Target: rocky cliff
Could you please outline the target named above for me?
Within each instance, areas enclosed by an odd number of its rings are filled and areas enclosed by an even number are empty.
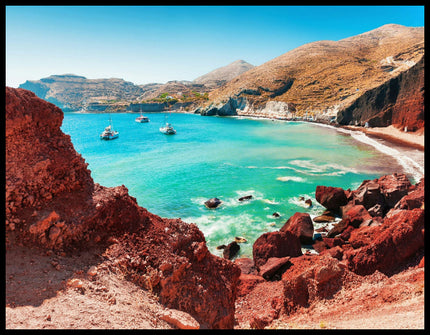
[[[370,127],[381,127],[391,125],[401,128],[407,127],[410,132],[424,127],[424,56],[420,61],[408,70],[403,72],[379,86],[366,92],[361,96],[350,106],[341,111],[337,117],[337,122],[342,125],[355,124],[363,125],[367,122]]]
[[[138,86],[119,78],[101,79],[88,79],[82,76],[78,76],[69,74],[63,75],[54,75],[34,81],[27,81],[18,87],[29,90],[33,92],[39,97],[56,105],[65,110],[79,110],[84,106],[92,102],[100,102],[131,101],[141,96],[143,93],[142,89]]]
[[[232,99],[246,99],[246,108],[236,111],[231,110],[231,114],[254,115],[268,116],[270,109],[266,108],[267,103],[273,101],[284,104],[284,115],[277,115],[285,118],[287,112],[297,116],[312,115],[322,118],[336,116],[338,112],[350,107],[363,94],[380,86],[410,69],[421,60],[424,54],[424,28],[412,28],[390,24],[365,33],[338,41],[320,41],[306,44],[252,69],[236,77],[222,87],[211,92],[205,108],[210,109],[214,107],[219,108]],[[409,75],[417,75],[416,81],[423,81],[423,72],[417,71]]]
[[[131,197],[124,186],[107,188],[93,182],[85,161],[74,149],[69,136],[60,131],[63,115],[62,111],[52,104],[40,99],[30,91],[6,87],[6,245],[8,249],[16,245],[64,252],[69,255],[73,255],[83,248],[90,250],[94,247],[106,247],[105,257],[111,259],[112,267],[140,286],[157,294],[161,303],[168,307],[185,311],[192,315],[203,328],[232,328],[234,321],[235,299],[237,282],[240,271],[233,263],[215,256],[208,251],[204,237],[196,225],[185,223],[178,219],[163,219],[138,206],[135,198]]]

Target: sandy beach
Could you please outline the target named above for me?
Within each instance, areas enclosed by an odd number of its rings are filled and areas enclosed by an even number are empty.
[[[361,131],[368,135],[380,138],[392,143],[406,146],[424,151],[424,129],[413,132],[405,132],[398,129],[391,125],[387,127],[381,127],[367,128],[355,126],[344,126],[344,128],[357,131]]]

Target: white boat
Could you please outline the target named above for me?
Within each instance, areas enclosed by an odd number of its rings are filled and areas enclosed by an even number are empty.
[[[166,122],[164,127],[160,127],[159,131],[165,134],[168,135],[176,134],[176,131],[171,124],[167,122],[167,115],[166,118]]]
[[[160,132],[165,133],[163,134],[169,135],[176,134],[176,130],[172,127],[170,123],[166,123],[165,126],[160,128]]]
[[[142,116],[142,112],[140,112],[140,116],[135,119],[136,122],[140,123],[144,123],[149,122],[149,118],[143,115]]]
[[[119,132],[113,129],[111,119],[109,119],[110,124],[106,127],[102,133],[101,132],[100,138],[106,140],[110,140],[115,139],[119,137]]]

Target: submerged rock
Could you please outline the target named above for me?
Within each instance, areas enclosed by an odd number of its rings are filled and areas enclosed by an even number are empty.
[[[238,243],[234,241],[232,242],[226,246],[225,247],[223,253],[223,257],[230,260],[235,257],[239,250],[240,250],[240,246],[237,244]]]
[[[211,198],[204,203],[206,207],[210,209],[214,209],[220,206],[222,202],[220,199],[216,198]]]
[[[249,200],[253,198],[253,197],[252,195],[249,195],[241,197],[237,200],[240,201]]]

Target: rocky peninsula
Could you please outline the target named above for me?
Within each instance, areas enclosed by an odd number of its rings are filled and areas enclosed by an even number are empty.
[[[253,258],[240,258],[233,261],[215,256],[208,251],[204,236],[197,226],[177,219],[165,219],[151,213],[138,205],[125,186],[105,187],[94,182],[83,158],[74,149],[69,136],[60,131],[63,113],[58,107],[39,98],[29,90],[6,88],[6,328],[94,328],[105,329],[134,328],[157,329],[332,328],[424,328],[424,177],[414,186],[404,174],[386,175],[374,180],[366,180],[355,190],[320,185],[316,190],[316,200],[326,208],[325,216],[342,218],[333,228],[314,232],[312,221],[306,213],[295,213],[279,231],[264,234],[253,244]],[[310,243],[316,253],[302,253],[302,243]],[[374,322],[368,315],[378,318]]]

